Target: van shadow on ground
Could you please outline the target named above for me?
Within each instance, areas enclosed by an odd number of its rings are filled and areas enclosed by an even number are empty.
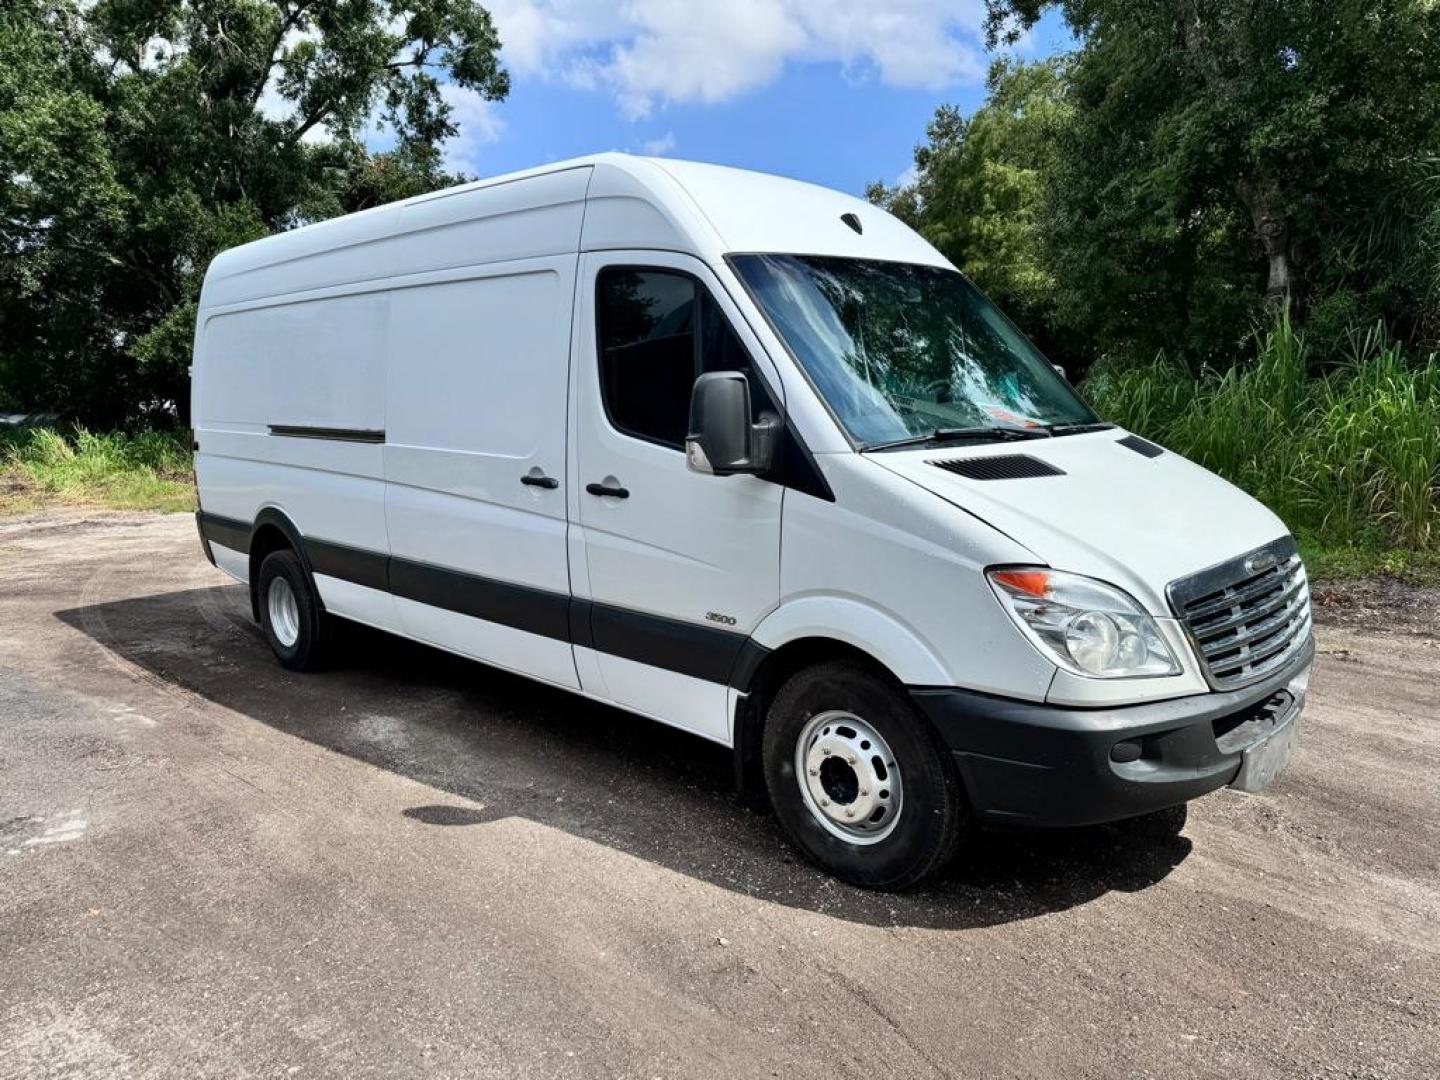
[[[404,816],[433,827],[470,828],[482,844],[486,822],[516,816],[531,819],[721,887],[773,902],[862,923],[956,929],[1017,921],[1080,905],[1114,890],[1136,892],[1164,878],[1190,851],[1190,841],[1123,825],[1070,830],[984,832],[943,877],[910,894],[876,894],[842,885],[796,858],[771,815],[748,807],[732,792],[730,752],[698,738],[555,689],[383,633],[346,624],[339,636],[338,663],[323,674],[296,674],[279,667],[251,619],[244,587],[227,585],[141,597],[57,612],[57,617],[154,676],[161,687],[194,694],[296,737],[416,780],[435,789],[435,799],[407,809]]]

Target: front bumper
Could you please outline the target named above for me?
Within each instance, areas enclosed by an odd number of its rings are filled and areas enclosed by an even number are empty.
[[[988,822],[1030,825],[1084,825],[1126,818],[1177,805],[1231,783],[1245,790],[1264,790],[1285,763],[1294,742],[1314,655],[1313,636],[1287,665],[1255,686],[1137,705],[1084,709],[1007,699],[959,689],[911,689],[916,705],[930,718],[953,753],[977,817]]]

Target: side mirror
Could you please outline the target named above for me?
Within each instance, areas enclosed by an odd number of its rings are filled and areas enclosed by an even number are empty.
[[[693,471],[713,475],[767,472],[772,462],[780,426],[779,418],[768,412],[752,424],[749,384],[745,374],[737,371],[703,373],[695,381],[691,395],[689,430],[686,441],[687,466]]]

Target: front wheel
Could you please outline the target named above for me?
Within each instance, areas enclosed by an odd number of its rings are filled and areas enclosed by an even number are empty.
[[[901,693],[863,668],[837,661],[798,672],[781,688],[768,712],[763,739],[764,771],[772,805],[788,835],[811,860],[848,883],[881,890],[911,887],[943,866],[969,831],[969,815],[955,767],[923,719]]]

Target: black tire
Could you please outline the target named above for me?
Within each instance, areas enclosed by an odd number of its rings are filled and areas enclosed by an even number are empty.
[[[792,675],[776,695],[768,711],[763,736],[763,766],[771,803],[786,833],[808,858],[843,881],[866,888],[898,891],[915,885],[944,866],[971,831],[971,818],[957,772],[935,733],[898,689],[858,665],[831,661]],[[802,790],[796,766],[797,744],[812,719],[832,711],[846,711],[865,723],[888,744],[903,783],[903,795],[891,833],[869,844],[849,841],[822,823]]]
[[[324,610],[308,573],[294,552],[287,549],[269,553],[261,563],[256,585],[261,626],[268,643],[283,667],[298,671],[311,671],[322,667],[327,659],[332,630],[332,619]],[[278,578],[288,585],[295,602],[295,623],[293,633],[282,633],[273,622],[270,598]]]

